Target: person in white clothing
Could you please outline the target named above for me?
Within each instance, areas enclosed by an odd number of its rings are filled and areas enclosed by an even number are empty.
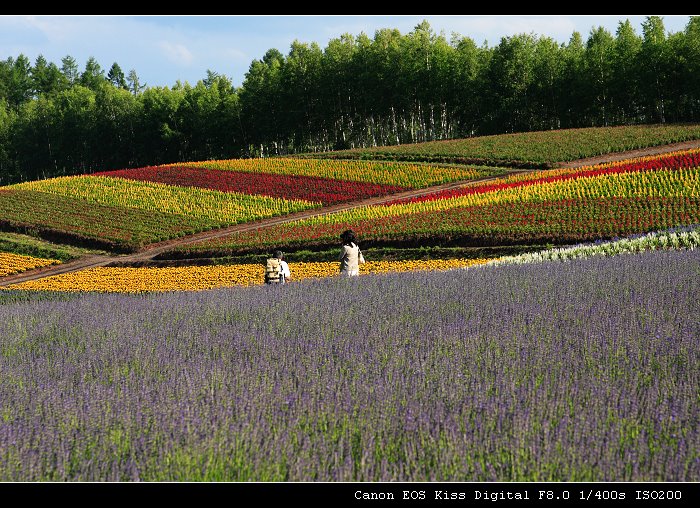
[[[291,279],[291,275],[289,267],[287,263],[284,259],[284,255],[281,251],[277,251],[276,254],[279,254],[278,259],[280,260],[281,270],[281,283],[283,284]]]
[[[351,230],[345,230],[340,236],[342,241],[341,250],[338,258],[340,262],[340,272],[341,276],[359,276],[359,265],[365,263],[363,255],[357,243],[357,239],[355,233]]]
[[[289,267],[286,261],[284,261],[284,254],[279,250],[275,252],[273,257],[267,259],[265,270],[265,284],[284,284],[291,279],[291,275]]]

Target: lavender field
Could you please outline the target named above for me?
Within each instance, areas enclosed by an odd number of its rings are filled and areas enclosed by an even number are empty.
[[[299,282],[279,288],[260,287],[144,296],[90,294],[52,299],[48,294],[0,293],[0,480],[389,481],[700,481],[700,250],[672,252],[649,252],[615,257],[472,269],[441,273],[411,273]]]

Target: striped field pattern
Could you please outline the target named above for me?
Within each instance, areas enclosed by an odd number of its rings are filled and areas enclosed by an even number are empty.
[[[48,277],[13,285],[8,288],[17,290],[122,292],[129,293],[176,291],[196,291],[224,287],[259,285],[264,283],[264,267],[259,264],[238,264],[233,265],[167,267],[161,268],[129,268],[111,267],[95,268]],[[369,261],[361,266],[361,275],[394,272],[433,270],[444,270],[465,267],[487,262],[485,259],[448,259],[450,260],[382,261]],[[293,281],[315,278],[323,278],[337,276],[339,271],[339,262],[299,262],[289,264]]]
[[[203,168],[228,171],[257,173],[268,175],[291,175],[309,177],[318,177],[342,181],[359,182],[414,188],[420,188],[447,182],[473,179],[493,173],[494,168],[485,168],[458,166],[441,166],[394,162],[387,163],[368,161],[342,161],[311,159],[279,158],[268,158],[264,159],[238,159],[181,163],[173,166]]]
[[[336,242],[337,232],[350,228],[355,230],[363,241],[391,241],[427,242],[460,241],[475,245],[547,242],[568,243],[620,236],[697,223],[700,219],[700,151],[693,150],[673,154],[575,170],[543,171],[524,176],[516,176],[429,195],[424,197],[365,207],[293,222],[273,229],[263,228],[256,231],[233,234],[228,237],[189,245],[178,250],[196,256],[197,252],[229,252],[276,244],[286,248],[299,248],[305,245],[328,245]]]

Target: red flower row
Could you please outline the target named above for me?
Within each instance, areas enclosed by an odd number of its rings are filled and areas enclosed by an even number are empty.
[[[284,247],[331,244],[336,243],[338,231],[351,228],[357,232],[361,241],[396,241],[432,239],[468,239],[472,244],[485,245],[498,243],[550,241],[573,242],[640,233],[682,225],[700,223],[700,199],[683,197],[639,198],[610,198],[576,199],[547,202],[510,202],[474,207],[464,207],[336,224],[298,225],[293,223],[279,227],[238,233],[225,238],[202,242],[183,248],[191,254],[201,251],[222,251],[253,248],[268,245]]]
[[[428,194],[420,197],[395,200],[386,204],[410,203],[458,197],[473,194],[481,194],[510,188],[521,187],[581,178],[613,174],[650,171],[665,169],[672,169],[694,168],[700,166],[700,152],[695,152],[677,154],[639,161],[608,167],[588,167],[576,172],[546,176],[547,171],[540,172],[543,177],[527,180],[478,185]]]
[[[147,167],[95,173],[97,175],[141,181],[158,182],[171,185],[197,187],[227,192],[234,192],[255,195],[262,195],[284,199],[298,199],[323,203],[325,205],[390,194],[406,190],[404,187],[352,181],[344,181],[318,177],[296,176],[227,171],[179,166],[168,166],[166,167]]]

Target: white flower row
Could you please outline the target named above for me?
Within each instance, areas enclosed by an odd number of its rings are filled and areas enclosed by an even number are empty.
[[[621,254],[639,252],[648,250],[673,249],[694,249],[700,247],[700,224],[694,226],[650,233],[644,235],[591,244],[582,244],[568,247],[556,248],[543,251],[503,257],[490,261],[486,265],[496,265],[534,263],[554,260],[563,261],[594,256],[611,256]]]

